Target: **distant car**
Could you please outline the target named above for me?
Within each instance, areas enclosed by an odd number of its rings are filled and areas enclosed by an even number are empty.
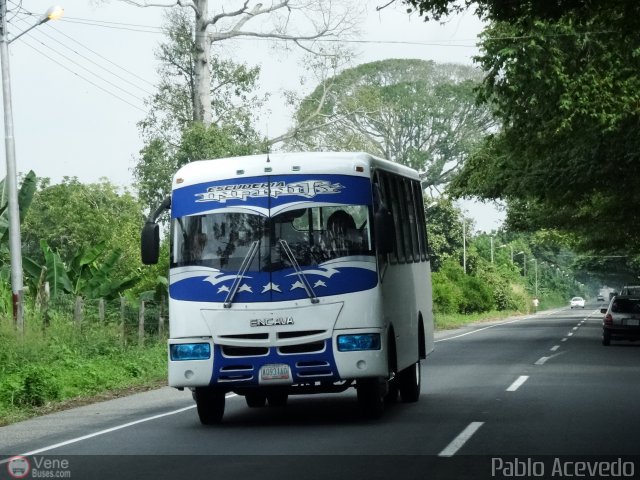
[[[584,298],[580,297],[573,297],[570,301],[570,305],[571,309],[576,308],[585,308],[585,302]]]
[[[601,313],[605,314],[603,321],[603,329],[602,342],[605,346],[610,345],[611,339],[625,339],[634,341],[640,339],[640,296],[624,296],[620,295],[615,297],[607,308],[602,308]]]
[[[600,293],[597,297],[597,301],[600,302],[604,302],[605,300],[603,295],[601,294]]]

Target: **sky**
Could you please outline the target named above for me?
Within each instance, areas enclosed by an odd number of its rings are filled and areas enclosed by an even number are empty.
[[[154,92],[157,64],[153,53],[164,39],[161,30],[164,8],[138,8],[116,0],[98,3],[87,0],[56,0],[66,10],[63,19],[39,25],[9,45],[11,90],[17,170],[23,173],[33,170],[39,177],[49,177],[54,184],[67,175],[88,183],[104,178],[116,185],[127,187],[133,183],[132,169],[142,144],[136,124],[146,115],[144,100]],[[377,12],[375,7],[388,2],[369,0],[359,39],[365,42],[356,44],[356,64],[389,58],[415,58],[472,65],[472,57],[477,54],[476,39],[483,25],[470,13],[452,18],[444,25],[406,14],[406,6],[393,4]],[[268,42],[261,40],[245,40],[228,45],[223,52],[235,60],[261,66],[260,86],[272,96],[267,112],[261,116],[262,129],[271,137],[284,132],[289,125],[290,111],[285,110],[282,92],[286,89],[296,89],[304,95],[312,90],[313,84],[299,85],[303,70],[300,58],[295,51],[279,56]],[[9,39],[13,38],[36,23],[39,16],[55,3],[45,0],[8,0]],[[504,216],[491,205],[464,202],[460,205],[474,221],[477,230],[490,231],[499,227]],[[0,177],[6,174],[5,151],[1,149]],[[210,13],[214,11],[217,0],[210,5]]]

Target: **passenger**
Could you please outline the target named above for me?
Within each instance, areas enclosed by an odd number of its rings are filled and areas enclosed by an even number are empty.
[[[329,233],[330,242],[330,246],[334,251],[344,253],[354,253],[360,251],[362,242],[353,217],[343,210],[337,210],[330,215],[327,222],[327,229]]]

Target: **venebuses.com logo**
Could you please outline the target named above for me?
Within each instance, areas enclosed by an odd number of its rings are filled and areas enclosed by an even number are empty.
[[[27,458],[23,456],[13,456],[7,463],[7,470],[11,478],[19,479],[28,478],[71,478],[70,463],[68,459],[51,458],[41,457],[43,456]]]

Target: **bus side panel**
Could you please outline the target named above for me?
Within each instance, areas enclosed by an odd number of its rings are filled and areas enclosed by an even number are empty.
[[[416,304],[416,295],[413,283],[414,279],[414,266],[410,264],[396,264],[389,265],[382,280],[382,291],[384,315],[387,324],[392,326],[395,334],[397,365],[398,372],[416,362],[419,356],[417,336],[418,328],[418,316]]]

